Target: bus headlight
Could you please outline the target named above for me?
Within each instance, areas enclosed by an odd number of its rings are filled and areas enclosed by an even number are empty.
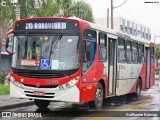
[[[60,90],[64,90],[65,89],[62,84],[61,86],[60,84],[59,88]]]
[[[23,84],[20,83],[16,81],[11,82],[16,86],[20,88],[23,88]]]
[[[72,88],[70,87],[76,86],[74,85],[78,82],[77,81],[76,79],[72,79],[72,80],[65,84],[65,86],[68,88]]]
[[[23,84],[19,83],[20,82],[15,81],[14,77],[11,76],[10,79],[11,82],[16,86],[20,88],[23,88]]]
[[[15,80],[11,75],[10,80],[12,82]]]
[[[68,89],[74,86],[75,86],[79,79],[79,77],[77,77],[71,80],[65,84],[59,86],[60,91],[61,90]]]

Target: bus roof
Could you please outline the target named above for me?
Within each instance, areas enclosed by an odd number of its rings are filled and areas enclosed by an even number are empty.
[[[118,31],[108,28],[106,28],[102,26],[98,25],[94,23],[89,22],[76,17],[71,17],[67,18],[61,17],[36,17],[34,18],[27,18],[19,20],[16,21],[15,24],[18,22],[21,22],[33,20],[43,20],[41,19],[46,20],[54,20],[52,19],[61,20],[71,20],[78,21],[79,23],[83,22],[89,24],[91,28],[97,30],[108,33],[114,35],[119,36],[117,37],[128,38],[131,40],[132,40],[146,44],[147,46],[151,43],[153,43],[153,42],[139,38],[125,33]]]
[[[151,42],[152,44],[152,42],[147,40],[136,37],[122,32],[120,31],[113,30],[109,28],[106,28],[102,26],[98,25],[94,23],[91,23],[87,21],[84,22],[88,22],[91,27],[91,28],[96,29],[101,31],[106,32],[110,34],[112,34],[122,38],[127,38],[131,40],[132,40],[146,44],[147,47]]]

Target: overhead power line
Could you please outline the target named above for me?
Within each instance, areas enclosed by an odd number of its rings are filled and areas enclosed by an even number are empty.
[[[123,4],[119,5],[118,4],[115,0],[114,2],[118,5],[117,8],[118,6],[128,15],[135,21],[137,21],[135,17],[133,16],[127,11],[123,8],[121,7],[122,5]],[[124,4],[127,0],[124,2],[122,3]]]
[[[138,23],[142,24],[143,23],[138,20],[126,10],[120,6],[122,6],[122,4],[124,4],[127,0],[120,5],[119,5],[118,4],[116,1],[112,1],[115,2],[118,6],[117,7],[119,6],[125,13],[130,16],[133,20],[138,22]],[[151,28],[152,31],[155,31],[151,34],[154,34],[155,37],[156,33],[160,33],[160,30],[158,30],[154,28],[153,29],[150,25],[146,25]]]
[[[127,2],[127,0],[125,0],[123,3],[115,7],[112,8],[117,8],[121,6]],[[115,1],[114,0],[114,2],[115,2]]]

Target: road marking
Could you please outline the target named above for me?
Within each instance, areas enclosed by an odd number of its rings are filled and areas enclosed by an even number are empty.
[[[123,113],[124,111],[128,111],[140,108],[148,105],[157,101],[158,101],[158,99],[154,99],[152,100],[143,102],[139,104],[132,106],[131,106],[126,109],[121,109],[117,111],[117,114],[116,112],[110,115],[109,113],[109,115],[111,116],[119,114],[122,112]],[[106,117],[104,119],[108,118],[110,116]],[[120,110],[121,112],[119,112]]]
[[[96,117],[89,119],[90,120],[102,120],[104,118],[102,117]]]
[[[146,96],[141,96],[141,98],[152,98],[152,96],[148,95]]]
[[[122,113],[126,111],[130,111],[136,109],[149,105],[152,103],[156,102],[160,99],[154,99],[140,103],[136,105],[131,106],[125,109],[119,109],[116,113],[116,111],[113,113],[111,113],[107,114],[107,117],[95,117],[88,120],[103,120],[109,117],[111,117],[118,114]]]
[[[149,101],[143,102],[142,103],[132,106],[131,106],[126,109],[131,110],[135,109],[146,106],[157,101],[158,100],[154,99]]]

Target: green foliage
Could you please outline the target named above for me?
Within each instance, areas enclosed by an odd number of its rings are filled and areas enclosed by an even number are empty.
[[[0,22],[2,22],[7,19],[8,20],[13,19],[14,16],[15,18],[14,12],[13,14],[14,6],[12,5],[5,5],[7,6],[0,5],[0,11],[4,11],[2,12],[0,12],[0,17],[1,21]],[[5,1],[6,3],[10,3],[10,0],[0,0],[0,4],[1,3]]]
[[[92,10],[89,4],[81,0],[77,1],[73,0],[40,0],[39,2],[40,6],[38,7],[34,6],[36,5],[35,0],[18,0],[18,5],[19,7],[12,5],[8,5],[4,6],[0,5],[0,11],[3,11],[1,12],[0,13],[0,29],[2,32],[3,38],[5,38],[6,31],[7,32],[9,29],[13,28],[13,22],[14,20],[15,22],[17,13],[21,14],[20,15],[20,19],[22,19],[32,17],[52,16],[67,17],[75,16],[88,21],[92,22],[94,21],[93,18]],[[12,1],[8,0],[0,0],[0,4],[3,1],[7,2],[5,3],[9,3]],[[14,11],[18,8],[19,8],[19,13],[18,11]]]
[[[0,85],[0,95],[2,95],[9,94],[10,87],[8,86],[10,85]]]
[[[155,71],[157,76],[158,74],[159,76],[159,70],[157,69]]]
[[[91,21],[89,22],[94,22],[92,11],[92,9],[90,5],[82,1],[77,1],[79,2],[74,2],[70,10],[70,16],[75,16],[80,18],[84,20]]]
[[[68,17],[75,16],[88,21],[92,22],[94,21],[93,18],[92,10],[90,6],[90,5],[85,2],[81,0],[82,1],[76,1],[76,2],[73,0],[41,0],[40,7],[38,8],[35,7],[35,1],[33,0],[19,0],[20,10],[20,19],[31,17],[38,17],[51,16]]]
[[[6,75],[4,71],[2,71],[2,73],[0,75],[0,84],[4,84],[5,78]]]
[[[40,5],[40,8],[36,9],[36,14],[35,15],[36,17],[49,16],[53,16],[58,13],[58,5],[55,1],[51,0],[46,1],[48,2],[43,2],[41,7]]]
[[[155,52],[157,59],[160,59],[160,44],[158,44],[157,43]]]
[[[20,0],[18,1],[20,8],[20,19],[26,18],[34,16],[36,11],[35,10],[35,0]]]
[[[58,10],[58,16],[63,17],[70,17],[69,12],[72,8],[72,6],[73,0],[57,0],[58,8],[59,12]]]
[[[38,7],[34,6],[36,5],[35,0],[19,0],[18,3],[19,7],[20,19],[22,19],[32,17],[52,16],[56,16],[65,17],[75,16],[88,21],[92,22],[94,21],[93,18],[92,9],[89,4],[81,0],[77,1],[73,0],[40,0],[39,2],[40,6]],[[0,13],[0,17],[1,21],[7,20],[11,20],[11,18],[13,22],[16,18],[16,14],[17,12],[15,10],[16,7],[12,5],[8,5],[4,6],[0,6],[0,11],[4,11]],[[10,0],[0,0],[0,2],[5,1],[7,2],[5,3],[10,3]]]
[[[0,30],[2,34],[2,35],[0,39],[0,44],[2,40],[5,39],[5,35],[8,30],[13,28],[13,22],[16,18],[14,12],[13,13],[14,9],[14,6],[12,5],[8,5],[4,6],[0,4]],[[0,0],[0,3],[4,2],[9,3],[10,3],[10,0]],[[1,44],[0,46],[0,51],[1,49]]]
[[[58,16],[63,17],[68,17],[75,16],[84,20],[86,20],[90,22],[94,22],[92,11],[92,9],[90,5],[85,2],[81,0],[77,1],[69,0],[58,0],[57,3],[59,7],[57,8],[59,9]]]

